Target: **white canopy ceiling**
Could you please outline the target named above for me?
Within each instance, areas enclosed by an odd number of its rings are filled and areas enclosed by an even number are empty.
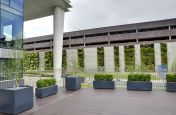
[[[53,15],[53,8],[55,7],[59,7],[63,9],[65,11],[69,11],[69,9],[71,6],[69,0],[23,0],[25,1],[24,6],[24,20],[26,21],[30,20],[44,17],[48,16]]]

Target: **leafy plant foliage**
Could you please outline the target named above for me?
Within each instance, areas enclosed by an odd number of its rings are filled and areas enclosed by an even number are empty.
[[[24,52],[23,56],[24,54],[23,58],[24,56],[23,65],[24,71],[38,70],[39,68],[39,53],[35,52]]]
[[[56,80],[54,79],[41,79],[43,80],[39,80],[36,82],[37,88],[42,88],[51,86],[56,85]]]
[[[140,65],[139,69],[145,71],[154,71],[155,64],[154,55],[154,49],[153,44],[150,44],[146,45],[141,45],[141,57],[142,65]],[[38,70],[39,68],[39,54],[36,52],[25,52],[24,55],[24,59],[23,64],[25,72],[26,71]],[[126,71],[134,71],[135,65],[135,61],[134,46],[126,46],[125,49],[125,59]],[[45,52],[45,69],[48,70],[53,70],[53,51],[47,51],[49,52]],[[103,47],[97,49],[97,54],[98,66],[100,67],[104,67],[104,49]],[[161,44],[161,52],[162,64],[167,65],[167,49],[166,44]],[[78,65],[80,69],[83,68],[84,68],[84,52],[83,48],[79,49],[78,50]],[[118,70],[119,66],[119,51],[118,47],[114,47],[114,62],[116,70]],[[66,52],[64,49],[63,53],[62,66],[65,71],[66,69]]]
[[[118,69],[119,67],[119,48],[118,47],[114,47],[114,58],[115,68]]]
[[[167,74],[166,77],[167,82],[176,82],[176,74]]]
[[[149,74],[129,74],[128,77],[128,81],[150,81],[151,79],[151,75]]]
[[[78,63],[80,68],[84,68],[84,52],[83,48],[79,49],[78,50]]]
[[[109,74],[95,74],[94,76],[94,80],[100,81],[103,80],[108,81],[112,81],[113,79],[113,75]]]
[[[145,70],[150,71],[154,71],[155,64],[154,66],[155,62],[154,57],[154,45],[152,44],[148,44],[146,45],[141,45],[141,58],[143,67],[145,67]]]
[[[135,53],[134,46],[126,46],[125,49],[125,60],[126,70],[127,72],[134,71],[135,65]]]
[[[98,48],[97,51],[98,65],[98,66],[103,67],[104,65],[104,48],[102,47],[100,48]]]
[[[161,43],[161,60],[163,65],[167,65],[167,45],[163,43]]]
[[[45,52],[45,69],[48,70],[52,70],[53,68],[53,51],[47,51],[49,52]]]

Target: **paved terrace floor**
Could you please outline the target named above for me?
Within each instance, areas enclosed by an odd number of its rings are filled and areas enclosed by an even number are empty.
[[[128,91],[124,89],[108,90],[95,90],[91,88],[87,88],[89,89],[82,89],[76,92],[66,91],[60,88],[60,92],[56,95],[41,99],[36,99],[34,108],[26,112],[19,114],[22,115],[176,115],[176,93],[169,93],[164,91],[160,91],[160,90],[150,92],[132,91]]]

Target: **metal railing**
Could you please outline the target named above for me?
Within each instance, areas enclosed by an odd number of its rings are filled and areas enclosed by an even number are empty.
[[[85,78],[85,80],[83,84],[83,86],[91,87],[93,86],[94,74],[100,74],[98,73],[105,74],[112,74],[114,77],[113,81],[114,80],[116,84],[117,89],[118,88],[126,88],[126,86],[128,79],[128,75],[131,74],[150,74],[151,76],[151,81],[153,85],[153,89],[165,89],[166,78],[166,74],[172,74],[172,72],[162,71],[156,72],[153,70],[154,71],[149,70],[151,71],[144,71],[144,70],[141,72],[137,72],[133,71],[129,72],[121,71],[119,69],[113,70],[115,71],[109,70],[106,69],[107,72],[105,72],[105,69],[100,67],[96,70],[82,71],[66,72],[66,74],[71,75],[73,75],[83,77]],[[133,70],[135,69],[130,69]],[[79,70],[81,70],[80,68]]]
[[[121,72],[117,69],[114,71],[108,72],[104,72],[105,69],[103,68],[100,69],[87,71],[85,71],[82,69],[71,71],[63,71],[63,76],[58,83],[59,86],[64,86],[64,77],[67,76],[71,75],[76,76],[84,77],[84,80],[83,87],[92,87],[93,85],[94,78],[94,74],[99,74],[97,73],[106,74],[112,74],[114,77],[113,81],[114,80],[116,84],[117,89],[118,88],[126,88],[127,81],[128,79],[128,75],[132,73],[145,74],[150,74],[151,76],[151,81],[153,84],[153,89],[165,89],[166,78],[166,74],[172,73],[173,72],[162,71],[158,72],[152,71],[134,72],[129,72],[121,71]],[[24,81],[24,84],[30,86],[36,87],[36,82],[41,79],[48,79],[52,77],[53,77],[53,71],[32,71],[30,72],[26,72],[23,77]],[[109,69],[108,71],[110,71]]]

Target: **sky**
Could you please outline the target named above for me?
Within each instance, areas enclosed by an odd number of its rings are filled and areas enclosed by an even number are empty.
[[[71,5],[74,7],[70,9],[70,12],[65,13],[64,32],[67,32],[81,30],[102,27],[119,25],[126,24],[143,22],[150,21],[168,19],[172,18],[176,18],[176,0],[71,0]],[[48,16],[50,17],[45,17],[43,18],[30,21],[24,23],[24,37],[27,38],[39,36],[52,34],[53,32],[53,16]]]

